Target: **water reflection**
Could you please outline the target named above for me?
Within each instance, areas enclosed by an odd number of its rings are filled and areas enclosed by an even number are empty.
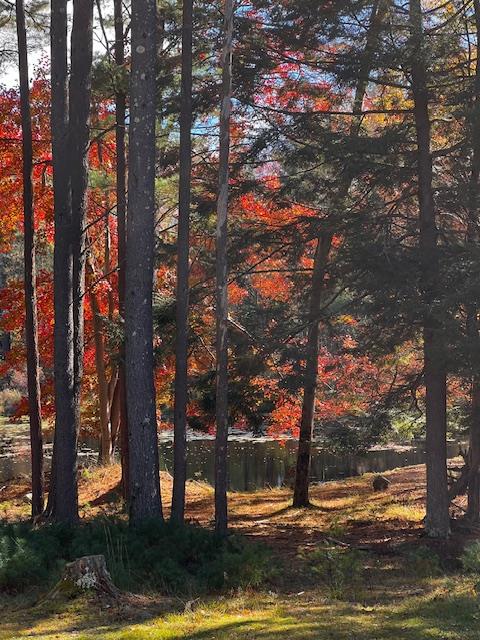
[[[293,440],[281,442],[264,438],[255,438],[242,437],[229,441],[229,488],[234,491],[251,491],[264,487],[278,487],[292,482],[294,477],[297,443]],[[404,448],[389,448],[372,450],[363,455],[335,455],[314,446],[312,460],[312,480],[318,482],[359,475],[368,472],[382,472],[393,468],[423,463],[425,459],[424,447]],[[14,477],[30,473],[28,429],[24,426],[9,425],[0,429],[0,482],[5,482]],[[187,475],[189,479],[204,481],[212,484],[214,479],[214,443],[212,439],[199,438],[188,441]],[[161,468],[170,472],[173,468],[173,443],[168,439],[163,439],[159,444]],[[81,444],[79,456],[80,463],[94,463],[97,457],[95,440]],[[459,445],[451,443],[448,448],[449,457],[455,457],[459,451]],[[47,459],[51,454],[51,442],[45,446]]]
[[[295,441],[289,440],[283,443],[264,439],[251,439],[229,442],[229,488],[234,491],[251,491],[264,487],[279,487],[292,481],[294,477],[297,445]],[[313,481],[319,482],[354,476],[369,472],[381,472],[399,467],[424,463],[425,459],[424,447],[375,449],[362,455],[335,455],[315,447],[313,451],[311,476]],[[188,443],[187,475],[191,479],[202,480],[213,484],[214,476],[214,442],[210,440],[195,440]],[[161,442],[160,447],[161,468],[171,472],[173,466],[173,446],[171,442]],[[451,443],[448,448],[449,458],[458,455],[459,445]]]

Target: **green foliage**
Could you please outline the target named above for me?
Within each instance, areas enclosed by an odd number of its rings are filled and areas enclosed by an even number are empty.
[[[384,412],[377,412],[377,413],[365,415],[350,415],[334,420],[323,421],[317,425],[318,436],[325,447],[329,451],[341,454],[350,453],[354,454],[365,452],[371,446],[379,442],[390,431],[391,426],[388,414]]]
[[[0,524],[0,591],[21,592],[32,586],[40,586],[57,581],[63,564],[85,555],[104,554],[115,585],[123,589],[156,590],[166,593],[192,594],[237,587],[258,586],[272,574],[269,554],[265,548],[234,537],[222,542],[211,532],[195,526],[178,527],[158,521],[151,521],[132,529],[124,521],[98,520],[75,527],[48,525],[35,529],[27,524]]]
[[[128,67],[124,65],[120,67],[108,59],[101,59],[94,62],[93,69],[92,86],[95,96],[100,99],[106,97],[110,97],[112,92],[119,92],[128,93],[129,85]]]
[[[162,331],[169,329],[171,330],[175,321],[175,314],[176,306],[174,298],[164,295],[156,294],[154,301],[153,310],[155,331],[156,330],[158,334],[162,335]]]
[[[480,574],[480,542],[477,541],[467,545],[461,557],[461,562],[464,570],[470,573],[475,573]]]
[[[63,547],[65,529],[57,527],[48,527],[35,531],[23,523],[13,525],[4,525],[0,527],[0,591],[21,592],[31,585],[41,584],[48,581],[50,574],[56,574],[61,566],[61,560],[67,548]]]
[[[424,421],[423,416],[406,411],[394,411],[392,417],[392,440],[401,443],[409,442],[416,437],[420,437],[424,432]]]
[[[426,547],[419,547],[419,548],[412,550],[407,554],[406,563],[406,569],[408,574],[412,574],[417,578],[426,578],[435,577],[441,575],[442,571],[440,559],[438,555],[430,549]]]
[[[363,573],[364,563],[364,554],[360,551],[330,546],[325,546],[308,555],[307,560],[313,571],[325,585],[329,592],[331,597],[335,599],[341,599],[350,593],[356,594],[360,586]]]
[[[346,528],[345,524],[341,522],[339,516],[335,516],[330,523],[326,531],[330,537],[336,538],[340,538],[346,533]]]

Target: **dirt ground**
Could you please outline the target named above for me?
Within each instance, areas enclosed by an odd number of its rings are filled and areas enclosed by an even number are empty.
[[[250,493],[229,493],[229,514],[231,530],[251,538],[261,539],[284,554],[297,555],[299,551],[313,547],[326,538],[330,538],[353,547],[364,548],[381,553],[390,553],[400,546],[427,542],[423,536],[423,525],[425,493],[425,465],[418,465],[397,469],[384,474],[391,482],[387,491],[375,492],[372,486],[373,474],[311,486],[311,506],[308,510],[291,508],[291,490],[287,488],[261,490]],[[91,467],[80,470],[79,491],[80,516],[87,519],[100,515],[118,515],[124,512],[120,489],[120,465],[106,467]],[[205,483],[189,481],[187,485],[187,505],[186,516],[190,521],[207,527],[213,524],[213,489]],[[29,517],[29,505],[26,497],[29,487],[27,480],[21,478],[0,487],[0,518],[4,520],[16,520]],[[463,532],[461,525],[454,525],[454,534],[448,542],[428,541],[432,546],[441,547],[442,554],[454,556],[464,547],[465,541],[478,535],[477,531]],[[161,485],[165,516],[168,517],[172,486],[172,477],[166,473],[161,473]],[[459,496],[451,514],[461,519],[465,505],[465,499]]]

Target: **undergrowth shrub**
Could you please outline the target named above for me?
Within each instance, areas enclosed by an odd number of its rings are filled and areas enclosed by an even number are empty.
[[[325,532],[331,537],[336,538],[340,538],[344,535],[346,531],[346,527],[345,523],[341,522],[340,518],[337,516],[333,518]]]
[[[35,529],[27,524],[0,524],[0,591],[21,592],[30,587],[46,585],[57,580],[65,563],[85,555],[104,554],[114,582],[122,589],[157,590],[170,594],[192,594],[241,587],[258,586],[272,576],[272,564],[270,554],[265,547],[233,536],[223,542],[214,533],[196,526],[180,527],[157,521],[148,522],[132,529],[123,521],[101,519],[73,527],[51,524]]]
[[[480,542],[473,542],[466,547],[461,557],[461,561],[463,569],[469,573],[473,573],[480,574]]]
[[[430,549],[426,547],[419,547],[406,554],[406,559],[405,570],[408,575],[412,575],[418,578],[426,578],[438,576],[442,574],[442,568],[440,559],[438,555]]]
[[[356,596],[358,591],[361,586],[364,568],[365,554],[358,550],[332,546],[326,546],[308,554],[306,559],[313,571],[328,590],[331,597],[337,599],[350,595]]]

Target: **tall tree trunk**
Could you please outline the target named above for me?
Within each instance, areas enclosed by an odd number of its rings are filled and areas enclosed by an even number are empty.
[[[108,427],[105,433],[106,435],[108,431],[109,443],[103,447],[103,451],[109,451],[108,457],[112,463],[116,440],[116,432],[118,431],[118,416],[113,416],[117,423],[115,428],[112,423],[112,414],[113,402],[118,382],[118,367],[112,362],[110,362],[110,378],[105,374],[105,380],[107,391],[107,395],[106,412],[108,416]],[[113,321],[115,312],[115,301],[114,292],[111,283],[111,243],[110,220],[110,200],[107,196],[105,219],[105,232],[104,263],[103,276],[109,285],[107,294],[108,298],[108,319],[110,323]],[[102,332],[102,341],[105,349],[105,341],[104,332]],[[119,409],[118,402],[115,411]],[[102,321],[100,328],[104,325]],[[103,455],[101,450],[100,457]]]
[[[4,359],[7,355],[11,348],[11,337],[9,332],[0,332],[0,360]],[[3,261],[0,255],[0,287],[2,290],[5,285],[5,277],[6,279],[4,259]],[[0,310],[0,318],[5,312],[5,310]]]
[[[469,437],[469,445],[468,462],[469,468],[468,489],[467,494],[468,498],[467,509],[467,519],[476,524],[480,519],[480,476],[479,472],[480,460],[480,376],[475,372],[472,380],[471,403],[471,421]],[[478,340],[478,323],[477,321],[476,335]]]
[[[54,307],[55,325],[54,330],[55,418],[55,430],[50,487],[47,514],[59,521],[74,522],[78,517],[78,500],[76,458],[76,418],[74,376],[73,271],[71,201],[69,163],[67,69],[67,0],[51,0],[51,127],[53,172],[55,236],[54,255]]]
[[[191,138],[192,114],[192,36],[193,0],[183,0],[182,39],[182,73],[180,119],[179,198],[177,247],[176,319],[176,351],[174,421],[174,466],[172,508],[172,519],[180,523],[184,522],[186,470],[186,434],[187,424],[186,415],[188,395],[188,387],[187,383],[189,283],[189,244],[191,185],[191,153],[192,149]]]
[[[222,98],[219,128],[220,143],[219,154],[219,173],[217,211],[216,246],[216,429],[215,452],[215,531],[222,536],[226,536],[228,524],[227,501],[228,472],[227,465],[228,429],[228,286],[227,240],[228,236],[227,221],[229,180],[230,133],[232,86],[232,59],[234,0],[225,0],[224,11],[224,37],[222,55],[222,85],[221,94]]]
[[[71,185],[72,221],[73,281],[74,348],[75,403],[76,417],[76,429],[75,446],[80,426],[80,404],[84,349],[84,315],[86,236],[86,222],[88,175],[88,149],[90,133],[90,108],[93,38],[93,0],[73,0],[73,21],[71,39],[71,73],[69,87],[69,128]]]
[[[478,318],[478,311],[477,306],[468,302],[466,306],[467,317],[466,324],[467,336],[471,342],[472,368],[471,408],[469,442],[469,460],[468,497],[467,518],[473,522],[478,522],[480,518],[480,364],[480,336]],[[480,59],[477,55],[476,64],[471,124],[472,156],[469,186],[469,192],[467,232],[466,242],[468,247],[474,247],[478,244],[480,160]],[[474,0],[473,4],[474,8],[477,43],[480,39],[480,0]]]
[[[131,66],[129,157],[126,265],[125,327],[126,341],[126,377],[129,443],[129,477],[130,519],[133,525],[147,518],[162,516],[159,476],[159,467],[154,378],[152,301],[154,254],[155,184],[156,38],[156,0],[133,0],[131,8],[132,55]]]
[[[333,235],[327,233],[318,240],[315,254],[311,288],[308,322],[309,326],[305,354],[306,363],[304,375],[304,390],[298,448],[293,503],[293,507],[304,507],[309,505],[309,480],[311,461],[311,447],[313,435],[315,408],[315,399],[317,387],[318,371],[320,317],[325,275]]]
[[[115,129],[116,153],[116,197],[118,245],[118,286],[119,312],[121,319],[125,320],[125,277],[126,255],[126,165],[125,142],[126,118],[126,96],[121,86],[116,88],[115,99],[116,124]],[[118,376],[118,398],[121,464],[122,470],[122,490],[124,499],[128,502],[129,478],[128,430],[125,373],[125,348],[123,340],[121,348]],[[123,67],[125,63],[124,38],[124,29],[122,7],[122,0],[114,0],[115,44],[115,62],[118,67]]]
[[[310,470],[318,377],[320,318],[324,289],[324,282],[333,238],[333,234],[328,230],[318,235],[314,259],[309,305],[307,343],[305,349],[305,362],[303,398],[294,488],[293,507],[305,507],[309,505]],[[365,45],[364,57],[355,89],[353,113],[361,114],[373,57],[380,29],[388,7],[388,0],[376,0],[373,4]],[[338,201],[342,203],[349,191],[353,177],[351,171],[347,171],[345,182],[338,195]],[[358,134],[357,119],[354,118],[350,132],[353,137]]]
[[[117,445],[120,427],[120,398],[119,394],[120,388],[119,384],[118,369],[117,370],[117,375],[110,402],[110,420],[111,442],[111,447],[113,453]]]
[[[110,408],[109,387],[107,379],[105,361],[105,346],[103,332],[103,322],[98,301],[97,296],[93,288],[89,286],[89,295],[93,318],[93,325],[95,348],[95,360],[97,380],[100,420],[100,445],[99,460],[100,464],[109,465],[112,461],[113,451],[110,424]],[[91,274],[89,285],[91,285],[94,281],[94,271],[93,266],[88,259],[87,265],[89,274]]]
[[[54,262],[55,326],[55,379],[56,423],[52,464],[52,478],[47,513],[59,521],[74,522],[78,519],[77,445],[80,420],[80,391],[83,363],[83,318],[85,263],[85,221],[87,178],[87,153],[89,137],[89,121],[93,31],[93,0],[75,0],[71,41],[71,65],[70,96],[68,96],[67,37],[67,11],[66,0],[51,0],[52,100],[52,150],[54,174],[55,243]]]
[[[16,18],[19,64],[21,118],[22,126],[23,193],[24,223],[24,277],[26,321],[25,325],[27,360],[28,395],[29,409],[32,479],[32,517],[42,514],[44,503],[43,442],[42,431],[39,361],[36,286],[35,238],[32,177],[33,151],[30,101],[25,13],[23,0],[16,0]]]
[[[104,220],[105,225],[104,230],[104,261],[103,276],[106,282],[109,285],[107,293],[108,301],[108,318],[110,322],[113,321],[115,310],[115,302],[113,292],[111,285],[111,244],[110,221],[110,199],[107,194],[106,204],[106,208]]]
[[[450,531],[446,456],[446,364],[443,329],[443,320],[439,315],[439,305],[437,301],[441,292],[439,264],[438,234],[432,184],[432,162],[430,146],[430,123],[428,105],[427,75],[425,65],[425,44],[420,0],[410,0],[410,21],[412,56],[411,67],[417,147],[418,192],[420,223],[421,274],[423,302],[425,309],[423,321],[424,356],[424,373],[426,393],[427,502],[425,526],[427,534],[432,537],[447,537]]]

